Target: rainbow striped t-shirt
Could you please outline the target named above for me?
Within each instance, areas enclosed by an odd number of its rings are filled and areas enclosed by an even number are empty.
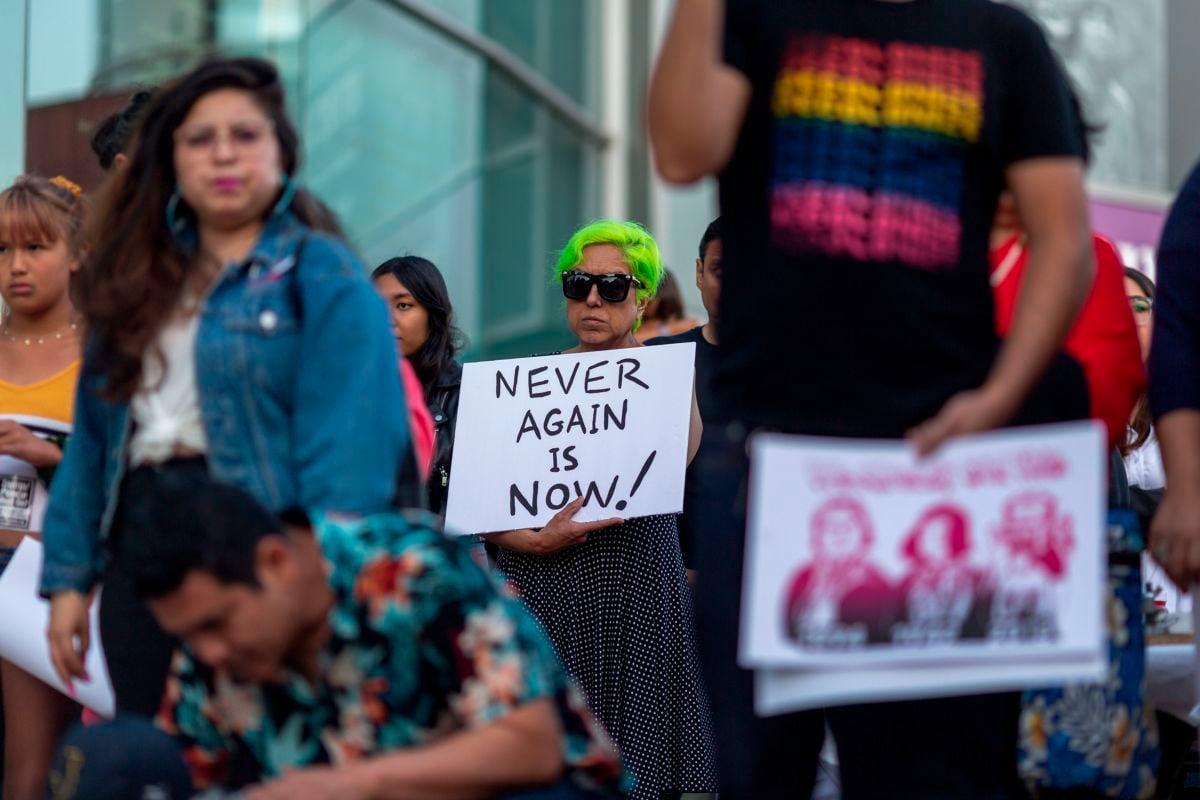
[[[775,121],[770,211],[774,246],[795,254],[814,254],[874,262],[895,262],[925,270],[947,270],[958,264],[962,234],[960,215],[966,157],[982,133],[984,68],[979,52],[898,42],[887,43],[822,34],[801,34],[789,39],[771,97]]]

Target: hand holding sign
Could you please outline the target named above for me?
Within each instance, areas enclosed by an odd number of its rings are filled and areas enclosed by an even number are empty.
[[[26,462],[37,468],[52,466],[59,463],[62,454],[58,447],[37,435],[26,426],[11,419],[0,419],[0,455],[6,456]]]
[[[623,523],[621,518],[613,518],[588,522],[576,522],[573,518],[583,507],[585,501],[582,496],[570,503],[540,530],[524,529],[495,534],[489,537],[494,543],[506,549],[532,555],[547,556],[587,542],[589,533]]]
[[[1001,393],[986,388],[978,390],[964,391],[950,398],[936,415],[909,432],[907,437],[914,445],[920,457],[930,456],[948,441],[957,437],[994,430],[1009,421],[1016,411],[1016,405]]]

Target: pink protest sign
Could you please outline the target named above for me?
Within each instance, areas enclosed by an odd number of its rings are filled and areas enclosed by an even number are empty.
[[[918,460],[906,443],[849,441],[770,435],[755,438],[740,661],[747,667],[833,667],[1090,659],[1103,650],[1104,491],[1105,463],[1103,430],[1090,422],[990,434],[956,441],[930,460]]]

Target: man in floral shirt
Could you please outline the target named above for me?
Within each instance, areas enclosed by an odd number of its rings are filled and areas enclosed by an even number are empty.
[[[276,520],[239,489],[192,480],[131,502],[162,535],[127,543],[137,585],[162,626],[188,645],[176,658],[157,724],[179,741],[198,790],[249,787],[248,798],[297,800],[414,797],[582,798],[615,796],[623,777],[618,757],[530,616],[473,563],[467,549],[435,532],[422,518],[391,513],[349,522],[320,519],[310,526],[300,513]]]

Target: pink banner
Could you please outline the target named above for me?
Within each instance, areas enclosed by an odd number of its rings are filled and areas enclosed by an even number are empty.
[[[1155,274],[1155,255],[1167,212],[1166,204],[1160,204],[1127,202],[1105,199],[1093,199],[1090,203],[1091,220],[1094,231],[1110,239],[1117,245],[1126,266],[1141,270],[1153,278]]]

